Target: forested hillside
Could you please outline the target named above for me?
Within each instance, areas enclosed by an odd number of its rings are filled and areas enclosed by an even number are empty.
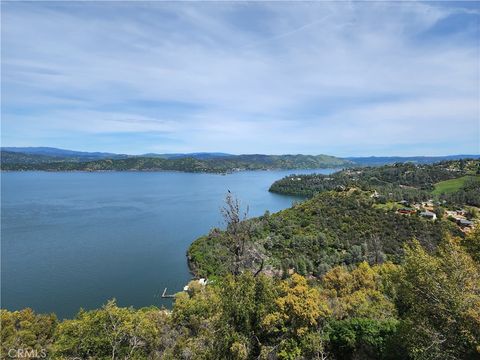
[[[292,175],[277,181],[270,187],[270,191],[283,194],[307,196],[313,196],[315,193],[343,188],[356,187],[366,190],[376,190],[383,201],[396,200],[419,201],[433,198],[459,205],[467,204],[476,206],[480,206],[480,160],[464,160],[447,161],[429,165],[417,165],[409,163],[402,163],[377,167],[354,168],[341,171],[327,176],[319,174],[307,175]],[[444,190],[436,185],[444,181],[461,178],[465,181],[458,182],[456,186]]]
[[[5,166],[10,166],[10,164],[18,164],[19,167],[23,164],[36,164],[45,163],[58,162],[64,159],[59,157],[49,155],[37,154],[31,154],[14,152],[2,150],[0,153],[1,159],[2,168]]]
[[[480,155],[466,154],[461,155],[433,156],[387,156],[353,157],[347,157],[345,158],[352,161],[356,164],[360,166],[381,166],[390,164],[401,163],[428,164],[437,163],[442,161],[446,161],[466,159],[479,159]]]
[[[387,260],[399,262],[403,253],[403,244],[415,237],[427,250],[433,250],[447,233],[458,235],[462,234],[454,224],[446,220],[433,221],[416,216],[403,216],[395,212],[378,208],[376,200],[369,193],[358,190],[323,192],[313,198],[298,204],[289,209],[273,214],[267,213],[263,216],[247,220],[241,223],[241,228],[223,231],[214,229],[207,235],[196,240],[190,247],[188,254],[191,266],[195,273],[201,276],[222,275],[232,272],[235,264],[231,249],[232,238],[241,234],[246,238],[245,254],[239,267],[256,271],[263,264],[262,271],[283,275],[293,271],[306,275],[320,276],[335,265],[353,265],[362,261],[367,261],[373,264]]]
[[[39,170],[44,171],[160,171],[164,170],[194,172],[205,172],[222,173],[243,170],[297,169],[312,169],[342,167],[350,165],[350,161],[326,155],[246,155],[207,157],[174,157],[170,158],[134,156],[124,158],[102,159],[91,161],[81,161],[69,159],[58,159],[46,157],[42,155],[32,155],[2,151],[2,170],[19,171]]]

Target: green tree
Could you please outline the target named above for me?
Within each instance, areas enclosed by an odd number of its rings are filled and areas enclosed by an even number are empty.
[[[1,322],[1,328],[0,332],[1,342],[1,358],[7,358],[9,350],[14,349],[22,349],[38,351],[39,355],[42,350],[49,354],[51,351],[51,346],[54,340],[54,332],[57,325],[57,320],[54,314],[45,315],[43,314],[36,314],[32,309],[29,308],[18,311],[11,312],[6,310],[0,310]]]
[[[378,319],[388,319],[396,316],[395,304],[391,300],[383,291],[383,285],[382,278],[378,273],[385,272],[385,268],[393,265],[390,263],[372,267],[367,263],[363,261],[358,267],[351,271],[349,271],[344,267],[339,266],[329,271],[322,279],[323,294],[328,297],[333,313],[334,318],[339,319],[362,317]]]
[[[263,321],[263,325],[266,330],[276,336],[280,341],[278,353],[279,358],[288,359],[294,359],[302,354],[302,340],[310,334],[320,330],[324,320],[329,316],[330,310],[327,302],[322,299],[318,290],[309,286],[305,278],[295,273],[290,279],[281,282],[279,288],[279,295],[275,301],[276,309],[265,317]]]
[[[461,243],[471,257],[480,265],[480,226],[476,226],[465,238]]]
[[[155,308],[135,310],[131,308],[121,308],[116,305],[115,300],[111,300],[100,309],[89,311],[81,310],[75,319],[62,321],[56,329],[54,352],[57,357],[73,357],[103,359],[135,359],[146,358],[150,354],[161,349],[161,340],[162,326],[168,321],[165,313]]]
[[[480,357],[480,274],[478,266],[466,252],[460,247],[455,239],[447,237],[440,247],[437,256],[427,253],[416,240],[412,245],[407,247],[405,261],[398,299],[398,305],[402,321],[400,328],[400,336],[413,359],[472,359]]]
[[[221,300],[218,309],[219,315],[214,325],[217,330],[216,350],[215,354],[216,358],[242,358],[246,356],[253,358],[258,357],[263,346],[270,341],[262,326],[263,318],[273,310],[277,291],[273,279],[263,275],[255,276],[249,272],[236,276],[228,276],[221,280],[215,288]]]
[[[380,320],[369,318],[349,318],[342,320],[336,320],[328,322],[328,328],[327,333],[331,351],[336,359],[367,359],[371,360],[378,359],[383,359],[390,355],[386,352],[389,351],[388,345],[396,331],[398,320],[392,318],[385,320]]]

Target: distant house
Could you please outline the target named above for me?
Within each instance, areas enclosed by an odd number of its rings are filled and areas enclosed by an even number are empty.
[[[417,212],[413,209],[407,208],[402,208],[396,211],[401,214],[405,214],[409,215],[414,213]]]
[[[420,216],[428,218],[434,220],[437,218],[436,214],[433,212],[427,210],[425,211],[420,213]]]
[[[209,282],[208,280],[204,278],[200,278],[197,282],[200,284],[198,285],[204,286],[208,284]],[[183,289],[183,291],[187,292],[188,290],[189,292],[189,285],[185,285]]]
[[[456,222],[462,227],[472,227],[474,225],[473,221],[468,220],[464,219],[460,219]]]

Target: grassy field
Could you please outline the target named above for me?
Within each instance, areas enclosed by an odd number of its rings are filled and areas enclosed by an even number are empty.
[[[473,176],[465,176],[455,179],[448,180],[437,183],[433,192],[432,193],[436,195],[438,195],[444,193],[452,193],[457,191],[464,185],[465,181],[469,178],[476,178],[479,182],[480,180],[480,176],[476,176],[472,175]]]

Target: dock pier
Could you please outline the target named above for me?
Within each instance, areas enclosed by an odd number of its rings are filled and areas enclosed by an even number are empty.
[[[167,288],[165,288],[161,296],[163,298],[174,298],[175,296],[176,295],[172,295],[166,294],[167,290]]]

